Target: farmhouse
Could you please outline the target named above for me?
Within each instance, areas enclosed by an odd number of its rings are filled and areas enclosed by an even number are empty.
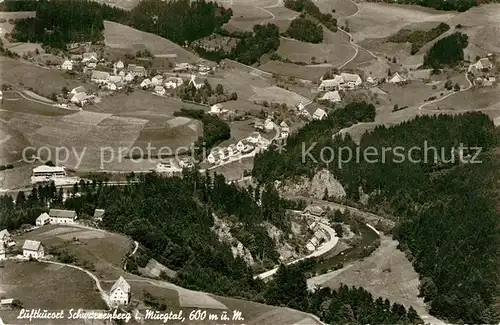
[[[246,138],[250,143],[257,143],[262,141],[262,137],[259,132],[252,132],[250,136]]]
[[[336,79],[325,79],[327,80],[322,80],[322,81],[318,88],[319,91],[330,91],[339,89],[339,81]]]
[[[70,56],[70,59],[73,61],[81,61],[83,58],[83,56],[78,54],[74,54]]]
[[[107,89],[111,91],[115,91],[117,88],[115,84],[116,83],[110,82],[108,82],[106,86]]]
[[[50,223],[53,224],[72,224],[76,222],[77,216],[75,211],[73,210],[72,210],[50,209],[49,213],[50,219]]]
[[[182,85],[183,84],[183,80],[181,78],[177,77],[170,77],[165,80],[165,87],[169,89],[174,89]]]
[[[23,256],[27,258],[36,258],[34,259],[43,258],[44,256],[44,248],[42,244],[38,241],[30,240],[26,240],[24,243],[22,248],[23,252]]]
[[[336,89],[335,91],[330,91],[324,94],[321,100],[327,100],[331,102],[340,102],[341,100],[341,98],[339,93]]]
[[[480,58],[475,65],[478,70],[482,70],[484,69],[488,70],[492,68],[492,64],[490,60],[487,58]]]
[[[317,108],[312,116],[313,119],[316,120],[322,120],[327,117],[327,113],[321,108]]]
[[[109,298],[111,305],[115,306],[126,305],[129,303],[130,295],[130,291],[131,287],[130,286],[121,275],[118,280],[115,282],[110,291],[110,293]]]
[[[36,226],[42,226],[46,225],[50,223],[50,215],[45,212],[38,217],[37,216],[36,222]]]
[[[62,63],[61,68],[63,70],[72,70],[73,68],[73,64],[70,60],[66,60]]]
[[[222,153],[220,149],[218,148],[214,148],[210,153],[207,158],[208,162],[212,164],[214,164],[218,162],[224,158]]]
[[[147,76],[147,72],[144,66],[134,65],[136,64],[129,64],[127,68],[127,69],[132,75],[140,77],[144,77]]]
[[[7,229],[3,229],[5,230],[0,231],[0,241],[7,242],[11,241],[11,236],[9,232],[8,233]]]
[[[151,86],[151,80],[148,78],[147,78],[143,80],[140,85],[141,88],[147,88]]]
[[[105,210],[103,209],[95,209],[94,214],[94,216],[93,216],[95,220],[102,221],[102,218],[105,212]]]
[[[96,63],[98,61],[98,57],[96,52],[88,52],[83,54],[82,61],[84,63],[89,63],[91,62]]]
[[[154,76],[151,80],[152,84],[156,86],[157,85],[161,85],[163,82],[163,77],[161,75],[158,75]]]
[[[188,63],[178,63],[180,64],[176,64],[173,70],[174,71],[178,71],[178,72],[182,71],[186,71],[190,70],[194,68],[195,67]]]
[[[404,78],[397,72],[390,78],[391,79],[387,82],[395,84],[396,83],[400,83],[404,81]]]
[[[125,83],[126,82],[130,82],[133,81],[134,77],[134,74],[133,76],[130,72],[126,74],[124,78]]]
[[[72,94],[85,93],[87,91],[84,86],[79,86],[75,88],[73,88],[70,92],[70,94]]]
[[[236,144],[230,144],[227,149],[229,153],[230,156],[234,156],[240,153],[239,152],[239,151]]]
[[[96,83],[103,84],[107,82],[110,76],[108,72],[98,71],[93,71],[91,79],[92,82]]]
[[[342,78],[344,86],[348,86],[347,87],[352,89],[357,87],[362,84],[362,80],[360,76],[356,74],[345,73],[341,73],[340,77]]]
[[[290,130],[289,127],[285,121],[284,121],[280,123],[280,136],[284,138],[287,138],[289,135]]]
[[[165,88],[163,86],[159,85],[157,85],[154,90],[154,91],[157,95],[161,95],[161,96],[165,95]]]
[[[373,77],[369,76],[366,80],[367,82],[372,84],[376,83],[375,79]]]
[[[85,92],[81,92],[76,94],[75,94],[71,97],[70,101],[75,104],[81,106],[83,106],[86,102],[88,97],[86,93]]]

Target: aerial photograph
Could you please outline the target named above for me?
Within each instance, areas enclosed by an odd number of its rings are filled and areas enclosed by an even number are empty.
[[[500,324],[500,0],[0,0],[0,325],[160,325],[397,325]]]

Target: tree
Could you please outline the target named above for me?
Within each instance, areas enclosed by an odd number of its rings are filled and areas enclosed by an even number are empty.
[[[238,96],[236,92],[232,92],[230,96],[230,99],[236,101],[238,98]]]
[[[460,91],[461,88],[459,84],[457,83],[455,83],[454,88],[453,86],[454,91]]]
[[[224,89],[222,85],[221,84],[217,84],[216,89],[215,91],[217,95],[223,95],[224,93]]]

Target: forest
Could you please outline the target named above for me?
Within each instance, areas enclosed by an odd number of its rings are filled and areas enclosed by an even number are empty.
[[[467,35],[459,32],[454,33],[439,40],[432,46],[424,57],[424,62],[423,66],[426,68],[438,69],[448,67],[454,67],[460,64],[464,59],[464,50],[468,44],[468,39]]]
[[[296,202],[281,199],[273,186],[243,189],[227,183],[222,175],[202,175],[196,170],[184,170],[182,177],[165,178],[153,173],[138,177],[139,182],[131,182],[125,186],[111,186],[102,181],[81,181],[68,191],[69,199],[63,202],[63,192],[52,184],[35,188],[26,198],[23,191],[17,195],[15,204],[10,196],[0,196],[0,226],[12,230],[20,227],[24,224],[34,224],[36,217],[45,210],[48,202],[54,207],[76,210],[80,218],[84,219],[93,214],[95,208],[106,209],[102,226],[109,231],[120,232],[140,242],[150,256],[134,261],[144,266],[151,256],[177,271],[177,278],[168,280],[187,288],[279,306],[294,308],[314,314],[331,324],[342,323],[383,323],[416,324],[422,322],[413,308],[406,309],[402,306],[373,296],[364,289],[342,286],[336,290],[324,289],[308,291],[303,265],[281,266],[273,279],[267,283],[253,278],[253,272],[240,257],[234,257],[228,244],[221,243],[210,229],[214,224],[213,214],[223,217],[230,217],[249,228],[243,235],[250,238],[254,246],[248,245],[256,259],[269,259],[276,265],[279,256],[265,231],[258,231],[262,222],[267,221],[284,230],[290,229],[290,220],[287,216],[286,209],[300,209]],[[73,259],[62,252],[60,257],[67,263],[73,263]],[[157,308],[162,308],[162,302],[153,299]],[[134,263],[128,263],[131,271]]]
[[[284,6],[289,9],[298,12],[304,13],[310,15],[316,19],[327,28],[335,33],[337,30],[337,21],[330,13],[324,14],[319,8],[312,0],[284,0]]]
[[[301,41],[312,43],[319,43],[323,41],[323,30],[322,26],[305,17],[306,16],[301,14],[301,16],[295,19],[291,22],[289,27],[284,34],[284,36],[292,38]]]
[[[369,205],[383,213],[394,214],[401,221],[394,231],[394,235],[422,278],[421,294],[431,307],[432,313],[451,322],[480,323],[496,323],[499,318],[493,307],[498,298],[500,281],[496,273],[500,266],[500,213],[495,208],[498,204],[497,166],[500,161],[493,149],[498,142],[498,135],[492,122],[485,114],[475,112],[454,116],[443,115],[419,117],[392,127],[378,126],[372,131],[363,135],[358,146],[349,136],[330,138],[334,133],[345,125],[332,118],[327,121],[312,122],[288,140],[285,153],[266,152],[257,156],[253,173],[262,183],[280,179],[290,179],[302,175],[312,176],[319,169],[328,168],[344,186],[349,200],[359,201],[360,189],[370,194]],[[310,162],[303,163],[300,158],[303,142],[307,148],[314,142],[319,143],[310,153],[316,157],[324,146],[364,151],[369,147],[376,148],[379,153],[385,148],[422,148],[412,153],[412,162],[408,159],[398,160],[395,151],[387,152],[385,158],[374,162],[363,159],[340,166],[334,163]],[[473,147],[483,148],[478,159],[483,163],[472,163],[471,159],[476,151]],[[457,150],[463,144],[464,150]]]
[[[6,0],[5,5],[7,10],[15,11],[33,6],[36,11],[36,18],[17,20],[12,34],[15,40],[22,41],[40,42],[54,47],[63,48],[69,43],[83,41],[102,41],[103,21],[108,20],[124,24],[142,31],[154,33],[182,45],[211,34],[229,20],[232,15],[231,9],[226,9],[214,2],[199,0],[191,2],[187,0],[164,1],[148,0],[141,1],[133,10],[129,12],[92,1],[80,0],[50,1],[46,0],[34,1],[24,1]]]
[[[411,54],[414,55],[419,51],[422,46],[431,41],[450,29],[449,25],[444,23],[440,23],[439,25],[429,30],[419,30],[403,29],[388,38],[388,42],[402,43],[411,42]]]
[[[383,0],[383,2],[404,4],[419,5],[424,7],[428,7],[439,10],[464,12],[471,8],[476,6],[480,3],[491,2],[495,2],[495,0],[492,1],[488,0],[484,1],[470,0],[417,0]],[[379,0],[368,0],[374,2],[379,2]]]

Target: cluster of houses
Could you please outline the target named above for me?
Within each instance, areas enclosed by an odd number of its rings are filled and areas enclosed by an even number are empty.
[[[49,224],[72,224],[76,223],[77,217],[77,213],[73,210],[51,209],[50,208],[49,213],[42,213],[36,220],[36,226],[43,226]]]
[[[493,72],[493,64],[489,58],[480,58],[476,63],[472,64],[468,67],[468,72],[474,76],[474,83],[479,85],[486,86],[493,86],[497,81],[495,76]]]
[[[279,125],[279,126],[272,120],[273,119],[269,117],[264,120],[265,121],[257,120],[254,123],[254,127],[256,131],[261,132],[270,132],[274,130],[278,132],[280,132],[279,133],[278,137],[282,138],[286,138],[289,136],[290,132],[290,128],[286,122],[282,121]]]
[[[183,168],[194,168],[194,163],[193,159],[189,157],[186,157],[177,162],[173,159],[169,159],[161,162],[156,165],[155,172],[161,174],[168,176],[172,176],[181,175]]]
[[[327,118],[328,116],[327,112],[322,108],[320,107],[315,107],[312,105],[304,105],[301,101],[295,108],[295,114],[307,120],[322,120]]]
[[[262,147],[264,148],[269,145],[270,141],[262,136],[259,132],[252,132],[248,137],[239,141],[235,144],[231,144],[226,147],[219,147],[213,148],[209,155],[208,154],[207,161],[211,164],[219,164],[229,162],[233,158],[239,157],[241,155],[246,155],[251,153],[258,147]]]
[[[308,227],[313,233],[312,237],[306,245],[306,248],[311,252],[315,251],[322,243],[328,239],[328,235],[324,229],[320,225],[318,222],[314,221],[314,222],[310,223]],[[310,215],[318,217],[324,216],[325,212],[321,207],[317,206],[308,206],[303,210],[303,215]]]
[[[156,75],[156,76],[142,80],[140,87],[145,90],[148,89],[152,89],[154,93],[161,96],[165,95],[167,89],[175,89],[179,87],[184,84],[183,78],[177,77],[168,77],[164,78],[164,76],[160,75]],[[190,84],[193,83],[197,85],[195,80],[192,76],[192,80],[190,80]]]

